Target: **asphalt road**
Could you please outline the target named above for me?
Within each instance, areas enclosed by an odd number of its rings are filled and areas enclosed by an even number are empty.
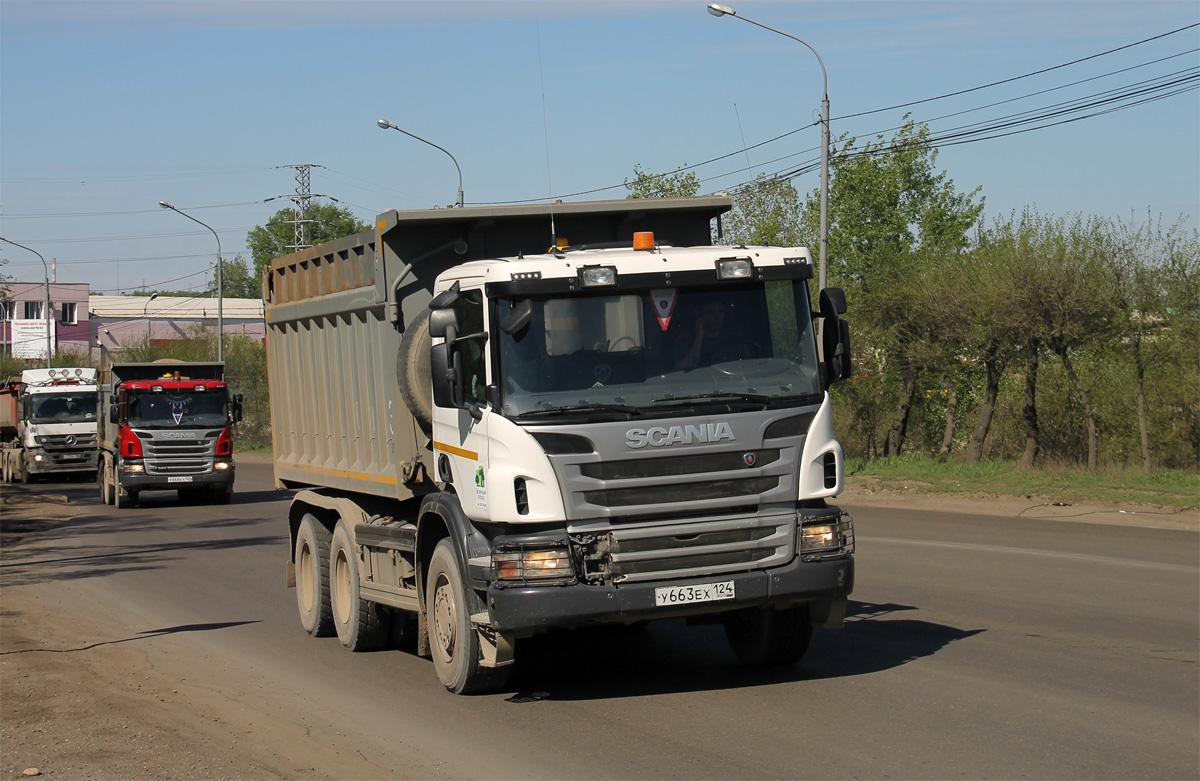
[[[818,630],[808,656],[796,667],[761,673],[738,668],[719,628],[660,622],[645,628],[564,632],[522,643],[511,690],[497,695],[455,698],[441,687],[428,661],[399,650],[351,655],[335,639],[311,639],[299,628],[293,591],[284,588],[287,495],[273,491],[269,464],[241,462],[234,503],[224,507],[179,505],[173,494],[143,494],[143,507],[121,511],[101,505],[89,483],[36,484],[33,490],[67,494],[87,512],[39,536],[33,554],[5,564],[4,584],[85,597],[130,639],[141,638],[157,666],[173,667],[272,721],[301,726],[335,751],[357,755],[396,777],[503,778],[1200,778],[1200,536],[1196,532],[846,506],[856,516],[857,582],[845,630]]]

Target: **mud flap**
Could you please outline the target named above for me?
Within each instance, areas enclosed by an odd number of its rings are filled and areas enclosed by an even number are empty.
[[[847,605],[847,597],[842,595],[837,597],[827,597],[813,602],[810,608],[813,625],[818,627],[834,629],[840,629],[844,627],[844,621]]]
[[[479,640],[481,660],[480,665],[487,668],[493,668],[511,665],[514,661],[514,649],[511,636],[502,632],[498,632],[489,623],[488,613],[479,613],[471,616],[471,620]]]

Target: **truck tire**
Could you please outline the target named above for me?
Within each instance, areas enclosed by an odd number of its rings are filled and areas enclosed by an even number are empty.
[[[128,490],[118,483],[113,486],[114,500],[112,505],[119,509],[125,509],[130,508],[136,505],[138,500],[138,492]]]
[[[429,330],[430,310],[424,308],[419,315],[408,325],[401,338],[397,359],[397,382],[402,399],[424,432],[428,435],[432,430],[432,416],[433,408],[430,360],[430,339]]]
[[[344,522],[339,521],[333,533],[329,557],[329,585],[332,622],[340,640],[347,649],[358,652],[377,650],[385,644],[389,636],[388,613],[384,606],[362,599],[359,584],[358,558],[350,534]]]
[[[800,660],[809,648],[812,632],[812,623],[808,605],[802,605],[781,610],[770,607],[752,608],[735,611],[727,614],[723,622],[726,635],[734,652],[742,663],[749,667],[762,667],[790,665]]]
[[[97,481],[101,503],[105,505],[109,505],[108,491],[107,470],[102,458],[100,462],[100,467],[97,472]]]
[[[36,481],[36,476],[30,471],[27,459],[23,458],[22,457],[20,470],[22,483],[29,485]]]
[[[481,666],[479,639],[470,621],[471,613],[484,610],[483,603],[472,589],[466,588],[452,541],[446,538],[437,543],[430,562],[425,593],[425,607],[433,664],[440,680],[449,691],[456,694],[486,693],[502,688],[507,682],[512,666],[489,668]]]
[[[330,576],[329,563],[332,534],[312,514],[305,514],[301,519],[297,535],[294,553],[297,603],[302,625],[308,634],[315,637],[327,637],[335,634],[330,596]]]

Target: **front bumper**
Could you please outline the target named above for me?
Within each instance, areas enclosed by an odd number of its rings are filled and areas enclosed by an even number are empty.
[[[222,486],[233,487],[236,469],[231,465],[231,469],[200,474],[171,476],[130,472],[123,472],[120,477],[121,484],[126,490],[138,492],[145,490],[176,490],[197,487]]]
[[[36,451],[28,456],[29,473],[38,475],[59,473],[92,472],[97,471],[98,457],[98,452],[94,451],[79,453],[73,453],[69,451]],[[37,460],[37,455],[41,455],[41,460]]]
[[[837,559],[804,563],[798,556],[788,564],[774,569],[663,582],[644,582],[609,585],[572,584],[498,588],[493,583],[487,591],[487,602],[492,626],[498,631],[518,633],[598,623],[613,623],[718,613],[735,609],[773,604],[781,605],[811,602],[835,603],[846,598],[853,591],[854,561],[852,555]],[[715,581],[733,581],[735,598],[720,601],[668,606],[656,606],[655,588],[706,584]]]

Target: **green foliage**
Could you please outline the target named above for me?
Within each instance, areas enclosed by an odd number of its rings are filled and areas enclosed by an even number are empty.
[[[761,174],[741,187],[734,194],[734,208],[722,221],[725,243],[749,246],[761,245],[796,246],[800,244],[801,209],[797,192],[789,179],[769,178]]]
[[[268,220],[265,226],[257,226],[249,231],[246,243],[251,252],[253,264],[253,279],[260,280],[263,268],[273,259],[290,253],[295,242],[294,222],[296,213],[293,208],[289,207],[280,210]],[[330,241],[367,230],[369,226],[356,218],[349,210],[336,205],[312,201],[308,206],[305,218],[309,221],[307,235],[310,243],[314,245]],[[251,297],[259,297],[260,293],[256,292]]]
[[[909,455],[869,460],[860,457],[847,459],[846,472],[852,482],[868,482],[887,489],[904,489],[926,493],[981,493],[1028,497],[1033,507],[1036,501],[1107,502],[1135,502],[1161,505],[1180,509],[1196,507],[1200,501],[1200,476],[1193,471],[1161,470],[1148,477],[1128,468],[1110,468],[1087,473],[1068,467],[1053,465],[1033,472],[1019,468],[1014,462],[994,459],[971,463],[940,463],[926,456]]]
[[[655,198],[693,196],[698,192],[700,182],[696,174],[690,171],[685,172],[679,171],[668,174],[653,174],[642,170],[640,164],[635,164],[634,169],[635,177],[632,182],[627,177],[624,181],[624,185],[630,192],[626,197],[630,199],[637,198]]]

